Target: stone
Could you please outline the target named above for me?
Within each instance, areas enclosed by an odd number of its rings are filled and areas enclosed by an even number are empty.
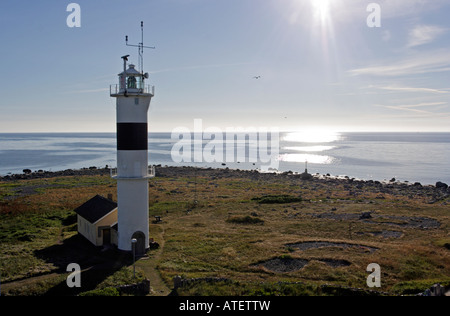
[[[303,180],[310,180],[314,177],[306,171],[304,173],[300,174],[300,178]]]
[[[372,218],[371,213],[369,212],[363,212],[360,216],[359,220],[360,219],[368,219]]]
[[[175,276],[173,279],[174,285],[174,289],[175,289],[179,288],[182,284],[182,280],[181,276]]]
[[[421,296],[445,296],[445,287],[444,287],[439,284],[434,284],[431,288],[426,290],[422,293],[421,292]]]
[[[447,190],[448,186],[447,184],[439,181],[436,184],[436,188],[439,189]]]

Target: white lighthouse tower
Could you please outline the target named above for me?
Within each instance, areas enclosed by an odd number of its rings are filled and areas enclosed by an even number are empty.
[[[133,64],[128,64],[128,55],[123,57],[123,71],[119,75],[119,84],[110,86],[110,96],[116,98],[117,132],[117,170],[112,175],[117,181],[118,211],[118,249],[125,251],[131,251],[134,246],[137,255],[142,255],[149,247],[149,226],[148,179],[154,176],[154,168],[148,166],[148,111],[151,99],[154,95],[154,87],[144,83],[149,74],[136,70]],[[140,66],[143,65],[142,57],[143,43],[138,43],[139,50]],[[141,21],[141,28],[144,26]],[[132,239],[134,244],[132,247]]]

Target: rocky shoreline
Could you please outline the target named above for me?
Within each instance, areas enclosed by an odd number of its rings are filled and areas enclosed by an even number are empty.
[[[47,171],[43,170],[35,171],[34,172],[29,169],[24,169],[22,174],[9,174],[4,176],[0,176],[0,181],[7,181],[28,180],[35,179],[50,178],[68,176],[73,176],[106,175],[110,175],[110,169],[105,167],[106,168],[88,167],[90,168],[74,169],[69,169],[58,171]]]
[[[178,167],[157,165],[156,168],[156,177],[165,177],[196,176],[208,177],[212,180],[219,178],[248,178],[255,181],[280,181],[307,182],[318,188],[325,186],[330,186],[334,187],[339,185],[343,186],[343,190],[348,191],[349,195],[357,196],[367,192],[371,192],[379,195],[375,198],[383,199],[385,194],[427,198],[428,203],[432,204],[444,200],[450,196],[450,188],[446,183],[438,182],[434,185],[423,185],[419,182],[414,183],[398,182],[393,179],[388,182],[383,182],[371,180],[357,180],[349,177],[339,178],[333,177],[329,175],[314,175],[294,173],[290,171],[286,172],[270,173],[262,173],[256,170],[246,170],[223,168],[201,168],[182,166]],[[29,169],[25,169],[23,174],[13,174],[4,176],[0,176],[0,181],[13,181],[37,179],[71,176],[79,176],[110,175],[110,169],[106,167],[104,168],[90,167],[79,169],[70,169],[59,171],[45,171],[41,170],[33,172]]]

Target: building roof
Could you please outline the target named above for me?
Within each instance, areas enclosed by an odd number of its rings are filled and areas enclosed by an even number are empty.
[[[135,69],[135,65],[131,64],[130,64],[128,69],[126,71],[126,75],[128,76],[132,75],[130,76],[141,76],[141,73]],[[119,76],[123,75],[124,72],[122,71],[119,75]]]
[[[84,218],[91,223],[94,223],[111,212],[117,208],[117,203],[113,201],[103,197],[99,195],[97,195],[91,199],[80,206],[74,210],[77,214]]]

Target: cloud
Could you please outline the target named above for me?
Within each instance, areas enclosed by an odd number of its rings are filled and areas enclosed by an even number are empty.
[[[409,48],[413,47],[427,44],[433,42],[437,37],[441,35],[447,31],[447,29],[438,26],[428,25],[419,25],[410,31],[409,36],[409,40],[407,46]]]
[[[439,106],[441,106],[438,108],[445,108],[448,106],[443,106],[448,104],[448,102],[426,102],[422,103],[415,104],[401,105],[385,105],[375,104],[374,106],[387,108],[388,109],[411,112],[428,116],[433,116],[448,115],[448,113],[433,112],[429,110],[419,109],[418,108],[434,107]]]
[[[375,86],[371,86],[372,88],[376,88],[380,89],[385,90],[400,92],[419,92],[430,93],[443,94],[450,93],[447,91],[431,88],[411,87],[389,86],[381,86],[379,87]]]
[[[428,73],[445,72],[450,70],[450,53],[447,49],[446,51],[432,52],[423,53],[398,61],[392,61],[377,65],[354,69],[348,71],[349,74],[355,76],[360,75],[383,76],[403,76]]]

